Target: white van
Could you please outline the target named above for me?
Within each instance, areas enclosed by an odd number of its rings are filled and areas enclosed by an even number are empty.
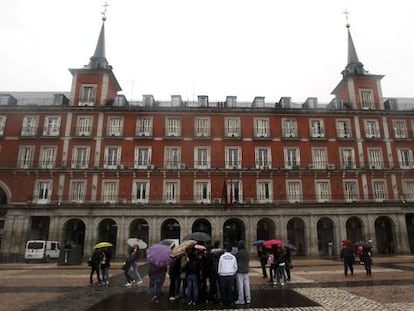
[[[58,259],[60,252],[60,246],[59,242],[55,241],[37,240],[31,240],[27,241],[26,246],[24,257],[26,262],[33,260],[42,260],[46,261],[49,259]]]

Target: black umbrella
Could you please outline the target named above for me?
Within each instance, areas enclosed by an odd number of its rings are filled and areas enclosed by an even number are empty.
[[[183,241],[188,240],[195,240],[198,242],[211,242],[211,236],[206,233],[202,232],[193,232],[187,235],[183,238]]]

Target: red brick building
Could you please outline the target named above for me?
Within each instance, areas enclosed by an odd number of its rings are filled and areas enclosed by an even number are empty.
[[[304,104],[293,103],[287,96],[273,103],[257,96],[251,103],[239,102],[235,96],[229,96],[221,102],[213,102],[201,94],[195,102],[183,101],[181,96],[173,95],[169,101],[159,101],[150,95],[144,95],[142,101],[130,101],[118,94],[121,88],[105,56],[103,23],[95,52],[86,67],[69,70],[73,76],[71,91],[67,94],[23,93],[0,94],[0,201],[1,255],[3,259],[21,258],[27,239],[45,239],[67,241],[80,245],[86,255],[90,253],[95,243],[104,240],[115,244],[114,251],[122,257],[126,251],[126,240],[130,237],[139,237],[151,244],[163,239],[181,239],[191,231],[203,231],[211,235],[213,240],[234,244],[242,238],[250,245],[257,239],[279,238],[299,246],[304,255],[329,255],[328,245],[333,242],[333,254],[338,254],[342,240],[372,240],[379,253],[409,253],[414,251],[414,180],[413,163],[414,113],[401,100],[384,98],[381,89],[381,76],[368,73],[358,58],[348,29],[348,61],[341,80],[332,93],[335,98],[327,105],[320,105],[316,98],[309,98]]]

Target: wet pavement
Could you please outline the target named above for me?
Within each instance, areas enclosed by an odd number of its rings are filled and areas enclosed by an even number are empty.
[[[293,258],[292,282],[283,287],[275,287],[262,278],[261,270],[257,261],[252,261],[249,275],[252,289],[252,303],[248,305],[237,305],[230,308],[235,310],[242,309],[247,310],[310,311],[333,310],[343,311],[366,310],[388,310],[401,311],[414,310],[414,256],[375,257],[372,277],[366,276],[363,266],[355,265],[355,275],[344,277],[341,261],[315,258]],[[0,264],[0,311],[25,311],[120,310],[223,310],[223,307],[215,303],[186,306],[184,299],[170,304],[167,297],[169,280],[166,280],[160,304],[150,304],[148,277],[144,277],[144,283],[130,288],[123,287],[125,281],[121,268],[122,262],[114,262],[111,266],[111,282],[109,286],[89,285],[89,269],[85,264],[78,266],[58,266],[52,263],[42,264]]]

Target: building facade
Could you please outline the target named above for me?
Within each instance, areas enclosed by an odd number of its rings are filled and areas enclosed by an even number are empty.
[[[116,257],[123,257],[127,250],[126,239],[137,236],[151,244],[164,239],[181,239],[190,232],[203,231],[222,243],[235,244],[243,238],[254,252],[253,241],[261,239],[278,238],[296,245],[300,254],[311,256],[326,256],[330,245],[338,256],[342,240],[372,240],[378,253],[392,253],[405,254],[414,252],[414,177],[413,164],[414,110],[402,109],[397,99],[384,99],[381,88],[382,76],[368,73],[358,58],[348,28],[348,62],[342,74],[342,79],[332,92],[333,100],[327,105],[320,105],[315,98],[308,98],[305,103],[298,104],[285,97],[276,102],[267,102],[264,97],[256,97],[251,103],[239,102],[235,96],[229,96],[221,102],[211,102],[206,95],[199,95],[197,101],[183,101],[180,95],[173,95],[169,101],[157,101],[152,95],[144,95],[142,101],[129,101],[119,93],[121,88],[105,55],[103,23],[94,55],[86,67],[70,70],[73,77],[71,90],[66,94],[54,94],[45,99],[28,93],[0,94],[0,210],[1,256],[2,260],[18,260],[22,258],[25,242],[30,239],[56,240],[80,245],[85,256],[91,253],[94,244],[100,241],[113,242]]]

